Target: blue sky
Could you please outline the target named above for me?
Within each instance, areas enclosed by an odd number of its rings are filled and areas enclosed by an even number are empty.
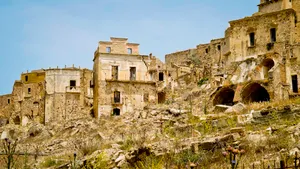
[[[241,18],[248,16],[257,11],[257,5],[260,0],[41,0],[0,0],[0,94],[11,93],[14,80],[20,79],[20,73],[36,69],[68,65],[79,66],[92,69],[93,60],[93,54],[97,46],[97,42],[101,40],[109,40],[110,36],[117,37],[127,37],[130,42],[140,43],[140,54],[147,54],[152,53],[163,61],[166,54],[195,47],[197,44],[209,42],[211,39],[223,37],[224,31],[228,26],[228,21]]]

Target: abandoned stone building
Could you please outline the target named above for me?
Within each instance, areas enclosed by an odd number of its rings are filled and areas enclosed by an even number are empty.
[[[258,6],[259,10],[251,16],[229,22],[230,26],[226,29],[224,38],[216,39],[207,44],[200,44],[195,48],[173,53],[166,55],[166,62],[167,70],[172,73],[173,78],[184,76],[196,75],[196,80],[208,78],[210,86],[217,89],[211,95],[211,104],[216,105],[220,104],[227,105],[231,105],[237,102],[244,102],[244,103],[286,99],[294,96],[299,95],[299,88],[300,42],[300,19],[300,4],[300,0],[261,0]],[[194,66],[198,71],[191,71]]]
[[[16,80],[14,84],[12,94],[8,95],[0,96],[1,107],[0,112],[1,115],[7,118],[12,122],[16,124],[20,124],[24,125],[30,121],[33,121],[45,124],[52,120],[67,119],[72,117],[77,113],[88,113],[92,106],[93,93],[92,82],[92,71],[87,69],[82,69],[74,67],[54,68],[35,70],[30,72],[22,73],[20,80]]]
[[[118,115],[138,109],[142,109],[149,104],[155,104],[159,102],[164,102],[165,92],[157,92],[158,86],[163,86],[167,84],[166,75],[166,70],[162,62],[151,54],[149,55],[139,55],[139,44],[133,43],[129,43],[126,38],[119,38],[111,37],[111,41],[100,41],[97,49],[94,54],[94,112],[96,117],[103,115]],[[159,84],[155,82],[160,82]]]

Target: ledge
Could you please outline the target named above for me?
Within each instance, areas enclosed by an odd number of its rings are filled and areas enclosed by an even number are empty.
[[[145,84],[154,84],[155,86],[156,82],[150,81],[139,81],[135,80],[137,81],[125,80],[119,80],[105,79],[106,82],[110,82],[114,83],[112,82],[119,83],[130,83]]]

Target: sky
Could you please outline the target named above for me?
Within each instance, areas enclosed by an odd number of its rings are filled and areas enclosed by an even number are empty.
[[[14,81],[20,79],[20,73],[42,68],[71,66],[73,65],[91,69],[93,64],[93,54],[97,47],[98,41],[109,41],[111,37],[126,37],[131,42],[140,44],[140,54],[147,54],[152,53],[163,61],[166,54],[195,47],[199,44],[207,43],[212,39],[223,37],[225,29],[229,26],[228,21],[237,19],[252,15],[257,9],[258,0],[41,0],[0,0],[0,95],[11,93],[13,87]]]

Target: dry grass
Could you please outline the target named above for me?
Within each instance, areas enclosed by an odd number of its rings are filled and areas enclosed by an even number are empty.
[[[248,110],[260,110],[265,108],[274,107],[279,107],[283,106],[296,104],[300,104],[300,98],[295,98],[291,99],[277,101],[267,102],[253,103],[249,104],[246,106]]]

